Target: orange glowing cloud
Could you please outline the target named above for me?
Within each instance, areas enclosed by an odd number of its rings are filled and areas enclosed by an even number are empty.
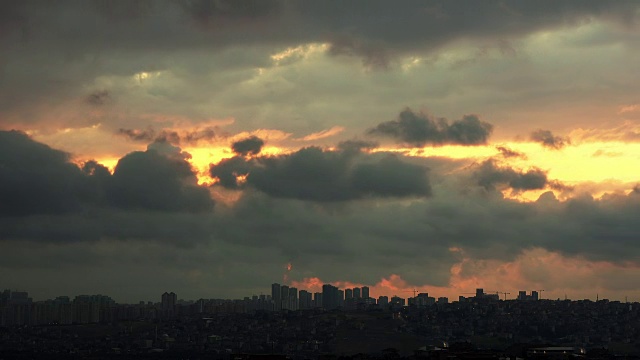
[[[312,141],[322,139],[336,135],[344,131],[345,129],[344,127],[340,126],[333,126],[332,128],[313,133],[296,140],[305,141]]]
[[[635,281],[640,275],[640,266],[636,264],[616,264],[604,261],[594,261],[578,257],[568,257],[540,248],[526,250],[512,261],[473,259],[466,257],[462,249],[456,248],[451,250],[462,254],[462,260],[451,267],[449,286],[434,286],[427,284],[414,287],[397,274],[392,274],[369,286],[371,297],[396,295],[405,298],[412,297],[414,293],[427,293],[434,297],[448,297],[450,301],[455,301],[460,296],[471,297],[477,288],[483,288],[485,293],[500,293],[500,298],[515,299],[518,291],[545,290],[541,296],[554,299],[567,296],[572,299],[595,298],[608,298],[612,300],[621,300],[627,297],[631,301],[640,301],[640,291],[635,285]],[[291,281],[290,285],[300,289],[304,289],[314,292],[321,292],[324,281],[317,277],[309,277],[301,280]],[[335,281],[330,283],[342,289],[365,286],[363,284],[346,281]]]

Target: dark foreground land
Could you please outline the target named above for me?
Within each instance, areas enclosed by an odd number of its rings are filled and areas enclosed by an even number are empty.
[[[640,359],[640,305],[605,301],[544,301],[531,302],[505,301],[483,302],[460,302],[422,307],[407,307],[395,309],[363,309],[345,312],[316,310],[271,312],[264,311],[182,315],[169,318],[118,320],[93,324],[50,325],[8,327],[0,328],[0,359],[105,359],[109,358],[122,359],[222,359],[226,360],[263,359],[394,359],[407,358],[444,360],[465,359],[561,359],[574,358],[597,359]]]

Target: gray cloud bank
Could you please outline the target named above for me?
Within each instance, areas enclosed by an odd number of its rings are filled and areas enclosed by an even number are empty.
[[[344,201],[372,197],[421,197],[431,195],[431,190],[426,168],[400,160],[397,156],[387,155],[380,157],[363,154],[350,148],[344,150],[330,151],[315,147],[306,147],[291,154],[247,160],[237,157],[225,160],[211,167],[211,176],[219,179],[222,186],[233,189],[242,187],[236,177],[246,175],[246,184],[274,197],[290,198],[315,201]]]
[[[171,145],[155,143],[149,146],[148,151],[129,153],[118,162],[113,175],[103,166],[93,161],[88,162],[81,168],[70,162],[68,154],[33,141],[26,134],[16,131],[0,131],[0,171],[2,181],[0,213],[9,216],[25,216],[43,214],[55,214],[81,211],[89,207],[114,207],[124,209],[138,209],[146,211],[180,211],[195,212],[212,210],[213,204],[207,189],[197,186],[197,179],[183,153]]]
[[[241,71],[273,66],[271,54],[306,43],[320,42],[329,44],[328,55],[358,57],[369,67],[390,67],[398,56],[431,53],[458,40],[507,43],[512,39],[538,31],[578,24],[594,19],[625,26],[637,21],[638,2],[632,1],[560,1],[506,2],[495,0],[476,2],[463,0],[449,1],[404,1],[399,3],[384,1],[257,1],[251,0],[141,1],[69,1],[17,0],[2,2],[0,10],[0,43],[2,79],[0,86],[0,124],[33,123],[43,119],[33,114],[64,102],[66,107],[84,104],[97,114],[93,116],[79,115],[57,117],[68,126],[95,124],[101,119],[106,127],[125,128],[131,119],[110,116],[109,110],[116,106],[126,106],[133,89],[99,81],[105,77],[125,77],[171,69],[179,82],[157,89],[142,98],[146,109],[163,107],[161,112],[201,119],[212,114],[200,109],[216,95],[207,76],[213,72],[228,75],[215,78],[216,88],[221,89],[248,76]],[[181,87],[182,81],[190,83],[188,96]],[[180,100],[189,97],[189,106],[180,107]],[[235,115],[219,109],[218,117]],[[216,58],[207,57],[215,52]]]
[[[259,154],[262,149],[264,145],[264,141],[256,136],[252,136],[245,139],[237,141],[232,144],[232,149],[236,154],[244,156],[249,155],[255,155]]]
[[[473,175],[479,185],[483,187],[487,190],[494,191],[500,186],[507,186],[515,191],[538,190],[545,189],[566,190],[570,190],[570,187],[564,185],[558,181],[548,179],[546,173],[540,169],[531,169],[525,172],[515,170],[509,167],[499,166],[494,159],[490,159],[485,161],[478,166]]]
[[[531,133],[530,138],[531,140],[539,143],[543,146],[552,149],[557,150],[561,149],[570,143],[570,141],[568,138],[555,135],[549,130],[540,129]]]
[[[336,0],[319,2],[264,0],[235,0],[123,1],[51,2],[39,0],[3,1],[1,23],[4,37],[17,36],[22,42],[36,41],[40,38],[58,39],[66,50],[84,51],[96,48],[98,40],[108,41],[110,47],[123,49],[209,46],[220,47],[267,40],[273,43],[292,44],[303,42],[330,42],[336,55],[351,54],[370,59],[388,52],[400,51],[419,47],[434,48],[453,40],[462,38],[511,37],[541,29],[573,24],[583,19],[598,18],[625,23],[635,20],[637,3],[633,1],[584,1],[572,0],[505,3],[497,0],[477,2],[465,0],[443,1],[405,1],[401,3],[362,0],[346,3]],[[62,42],[64,34],[79,27],[84,30],[80,36]],[[164,22],[164,27],[152,26]],[[298,31],[289,31],[293,27]]]
[[[314,147],[303,148],[291,154],[272,157],[233,158],[212,166],[212,175],[220,177],[220,183],[210,190],[198,185],[182,151],[167,143],[153,142],[146,151],[132,152],[121,159],[112,176],[103,166],[91,161],[79,167],[69,162],[67,154],[38,143],[21,132],[0,132],[0,248],[11,257],[2,260],[3,273],[20,274],[6,283],[21,281],[45,288],[38,273],[76,276],[87,284],[111,267],[114,275],[128,280],[127,269],[149,275],[141,266],[167,276],[178,287],[192,291],[229,291],[240,294],[247,289],[258,289],[282,277],[282,265],[293,261],[296,270],[293,279],[316,275],[326,281],[347,280],[371,284],[394,272],[412,284],[448,285],[452,267],[461,257],[450,248],[462,248],[470,258],[512,260],[525,250],[538,247],[591,260],[603,260],[623,265],[639,263],[640,249],[636,241],[639,235],[640,197],[637,192],[609,195],[597,200],[585,195],[561,202],[548,192],[536,202],[521,203],[503,198],[499,192],[485,190],[505,185],[522,191],[552,187],[544,172],[534,170],[523,173],[488,162],[478,167],[467,167],[462,161],[359,152],[361,144],[332,151]],[[210,191],[240,191],[240,196],[234,203],[213,203]],[[143,288],[158,288],[152,281]],[[245,175],[244,183],[236,175]],[[473,185],[464,179],[476,179]],[[137,274],[130,281],[141,280]]]
[[[216,131],[213,127],[208,127],[191,131],[186,131],[164,130],[156,131],[154,128],[150,127],[146,129],[135,129],[121,128],[117,130],[116,134],[127,138],[133,141],[146,142],[144,143],[155,142],[167,142],[175,145],[188,144],[196,144],[201,141],[207,142],[216,139]]]
[[[382,123],[373,128],[368,131],[369,134],[389,137],[394,139],[398,142],[408,144],[414,146],[456,144],[461,145],[479,145],[486,144],[493,129],[492,125],[486,122],[480,121],[476,115],[465,115],[462,119],[454,121],[450,124],[447,119],[442,118],[434,119],[427,115],[422,113],[415,113],[410,109],[406,109],[399,114],[398,119]]]

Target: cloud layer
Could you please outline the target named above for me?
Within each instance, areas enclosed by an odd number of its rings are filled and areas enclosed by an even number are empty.
[[[114,292],[133,302],[169,285],[183,296],[247,296],[282,278],[284,264],[293,263],[290,280],[316,279],[385,286],[430,286],[437,291],[482,285],[483,278],[520,286],[590,288],[592,280],[617,293],[630,288],[638,274],[638,203],[636,167],[640,150],[637,122],[639,41],[638,1],[579,0],[522,2],[486,1],[355,1],[203,0],[54,2],[29,0],[0,2],[0,255],[0,283],[52,295],[51,283],[61,278],[74,279],[64,286],[71,292]],[[575,284],[557,274],[573,267],[579,275]]]
[[[377,156],[367,155],[351,149],[331,151],[315,147],[308,147],[287,155],[264,157],[248,160],[236,157],[222,161],[210,169],[211,176],[218,179],[222,186],[232,189],[242,187],[237,177],[244,176],[244,184],[255,188],[271,196],[316,201],[344,201],[372,197],[421,197],[431,195],[431,190],[427,173],[427,168],[405,162],[393,155]]]
[[[469,268],[471,262],[513,262],[533,247],[564,256],[620,266],[636,265],[640,251],[634,242],[640,231],[636,220],[640,213],[640,198],[637,193],[610,195],[598,200],[585,195],[561,202],[549,191],[535,202],[523,203],[508,199],[495,191],[480,191],[507,186],[519,191],[554,187],[541,170],[521,172],[488,161],[476,167],[465,166],[459,161],[365,152],[343,145],[341,151],[311,147],[281,156],[234,157],[211,167],[211,172],[221,180],[211,191],[195,184],[196,178],[185,159],[188,155],[168,143],[151,143],[146,151],[133,152],[121,158],[112,175],[96,162],[87,162],[81,167],[69,162],[67,154],[35,142],[20,132],[2,132],[1,189],[13,189],[2,193],[3,204],[0,221],[3,231],[0,248],[13,248],[13,260],[4,263],[3,268],[25,268],[24,275],[44,266],[61,275],[73,270],[61,265],[69,260],[47,244],[62,243],[69,252],[96,262],[73,267],[95,269],[111,266],[113,250],[122,248],[123,241],[136,250],[125,255],[125,265],[135,270],[136,251],[149,252],[192,280],[185,293],[230,287],[239,280],[249,288],[259,288],[282,277],[282,265],[292,261],[296,270],[290,278],[299,281],[307,277],[318,277],[326,281],[348,281],[372,285],[394,273],[410,285],[446,288],[453,281],[469,280],[483,272]],[[236,202],[213,204],[212,195],[220,191],[242,192]],[[263,267],[263,274],[256,278],[237,267],[244,263]],[[42,260],[33,259],[30,243],[44,244],[36,253]],[[452,278],[452,271],[462,266],[462,272]],[[199,260],[186,262],[180,254]]]
[[[377,135],[390,137],[399,142],[414,146],[453,144],[466,145],[480,145],[486,143],[494,127],[489,123],[480,121],[476,115],[467,115],[460,119],[449,124],[447,120],[442,118],[438,119],[432,119],[428,115],[420,113],[417,114],[410,109],[407,109],[401,112],[397,120],[382,123],[367,132],[372,135]]]

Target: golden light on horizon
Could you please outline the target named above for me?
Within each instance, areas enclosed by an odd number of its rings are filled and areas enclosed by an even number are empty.
[[[222,160],[231,158],[237,155],[227,146],[218,146],[214,147],[189,147],[182,149],[191,155],[189,161],[196,172],[199,185],[208,185],[213,184],[216,180],[210,177],[209,172],[210,166],[217,164]],[[261,151],[260,156],[275,156],[289,153],[293,151],[293,150],[275,146],[265,146]]]
[[[548,179],[552,181],[558,181],[569,187],[577,187],[582,192],[587,192],[597,198],[608,192],[617,191],[629,191],[638,180],[636,169],[640,168],[640,143],[633,143],[614,140],[602,141],[590,140],[570,144],[560,149],[550,149],[533,142],[509,141],[477,146],[448,145],[417,148],[395,147],[388,146],[374,149],[370,153],[383,152],[397,153],[413,157],[436,157],[463,161],[468,160],[468,167],[492,158],[496,160],[500,166],[511,167],[515,170],[524,172],[536,168],[546,172]],[[196,173],[199,185],[212,185],[217,181],[209,176],[209,167],[223,160],[236,156],[231,149],[230,142],[236,141],[256,133],[259,137],[271,139],[272,144],[264,146],[259,156],[275,156],[293,153],[299,149],[301,145],[281,146],[292,134],[276,130],[263,129],[250,132],[237,134],[220,142],[199,144],[183,147],[182,151],[189,153],[192,157],[188,160]],[[136,148],[124,139],[119,145],[123,152],[120,156],[112,154],[100,157],[100,149],[94,150],[96,154],[94,158],[113,172],[120,158]],[[519,191],[503,190],[504,197],[520,201],[535,201],[544,192],[550,189]],[[106,142],[107,138],[112,143],[114,138],[112,134],[102,134],[100,125],[76,130],[90,135],[91,141]],[[59,138],[59,134],[71,136],[69,130],[64,129],[50,135],[32,135],[57,147],[65,138]],[[522,156],[503,157],[499,146],[513,151]],[[570,192],[551,189],[560,200],[572,196]],[[77,157],[74,161],[80,166],[91,158]],[[73,144],[83,149],[90,145],[78,142]],[[328,150],[337,151],[335,147],[324,147]],[[138,143],[137,147],[141,150],[145,146]]]
[[[549,178],[565,182],[577,183],[584,182],[600,182],[614,180],[625,182],[633,182],[638,180],[637,170],[640,166],[640,143],[615,142],[586,142],[567,146],[557,150],[545,148],[538,143],[526,142],[506,142],[493,145],[471,146],[450,145],[437,147],[413,148],[378,148],[372,152],[399,152],[409,156],[420,157],[439,157],[455,159],[468,159],[472,161],[482,161],[493,157],[506,165],[522,170],[537,168],[547,172]],[[524,157],[517,157],[503,158],[497,148],[499,145],[522,154]]]

